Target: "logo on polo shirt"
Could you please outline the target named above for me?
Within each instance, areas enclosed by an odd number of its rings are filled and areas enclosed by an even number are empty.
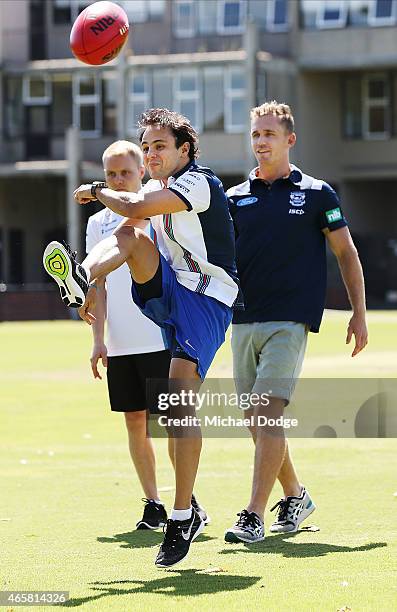
[[[332,210],[326,211],[326,216],[329,223],[332,223],[338,221],[342,219],[342,215],[341,211],[339,207],[333,209]]]
[[[290,202],[289,200],[290,205],[297,207],[302,207],[305,203],[305,192],[299,191],[295,192],[291,192],[290,195]]]
[[[241,199],[235,203],[238,206],[246,206],[257,202],[259,198],[255,197],[248,197],[246,198]]]

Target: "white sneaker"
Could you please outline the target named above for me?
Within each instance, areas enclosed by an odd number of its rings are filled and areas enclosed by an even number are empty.
[[[238,515],[238,519],[234,526],[225,532],[225,542],[241,542],[252,543],[262,541],[264,540],[264,524],[256,513],[252,512],[251,513],[244,509]]]
[[[83,305],[88,288],[87,276],[85,270],[75,259],[75,255],[67,244],[53,241],[46,248],[43,255],[43,265],[45,270],[58,284],[62,300],[67,306],[77,308]]]
[[[300,525],[316,508],[316,507],[305,488],[303,486],[300,497],[289,496],[282,499],[270,509],[272,511],[279,507],[277,519],[270,527],[270,532],[275,533],[293,533],[297,531]]]

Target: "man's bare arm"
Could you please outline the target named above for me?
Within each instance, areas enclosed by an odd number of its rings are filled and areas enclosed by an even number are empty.
[[[93,314],[95,318],[92,322],[93,341],[93,346],[90,361],[94,378],[102,378],[98,370],[98,362],[101,358],[103,367],[107,367],[107,348],[104,341],[104,334],[106,314],[106,285],[104,277],[100,277],[95,281],[96,299],[95,308]]]
[[[102,204],[111,210],[127,218],[140,219],[146,219],[156,215],[168,213],[179,212],[187,210],[187,206],[181,198],[168,189],[139,194],[128,192],[115,191],[109,188],[97,189],[94,197],[91,193],[91,185],[81,185],[74,193],[75,200],[79,203],[84,204],[95,199],[99,200]]]
[[[330,247],[337,258],[338,263],[353,311],[353,315],[349,323],[347,332],[346,343],[349,344],[353,334],[355,339],[355,345],[352,355],[353,357],[366,347],[368,340],[368,334],[365,316],[366,310],[364,278],[361,264],[355,247],[348,228],[344,227],[332,232],[328,230],[324,231]]]

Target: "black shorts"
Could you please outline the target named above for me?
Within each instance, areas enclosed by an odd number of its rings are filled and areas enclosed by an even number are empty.
[[[157,413],[157,402],[152,389],[148,388],[147,382],[151,379],[168,381],[171,356],[168,350],[156,352],[108,357],[107,377],[109,397],[112,412],[133,412],[149,409],[152,413]]]

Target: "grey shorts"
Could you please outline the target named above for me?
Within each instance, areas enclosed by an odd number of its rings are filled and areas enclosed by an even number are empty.
[[[238,394],[256,392],[262,393],[264,381],[268,381],[271,387],[273,397],[284,399],[289,402],[293,393],[297,379],[301,371],[307,342],[308,329],[305,324],[288,321],[274,321],[243,324],[233,324],[232,329],[233,374]]]

